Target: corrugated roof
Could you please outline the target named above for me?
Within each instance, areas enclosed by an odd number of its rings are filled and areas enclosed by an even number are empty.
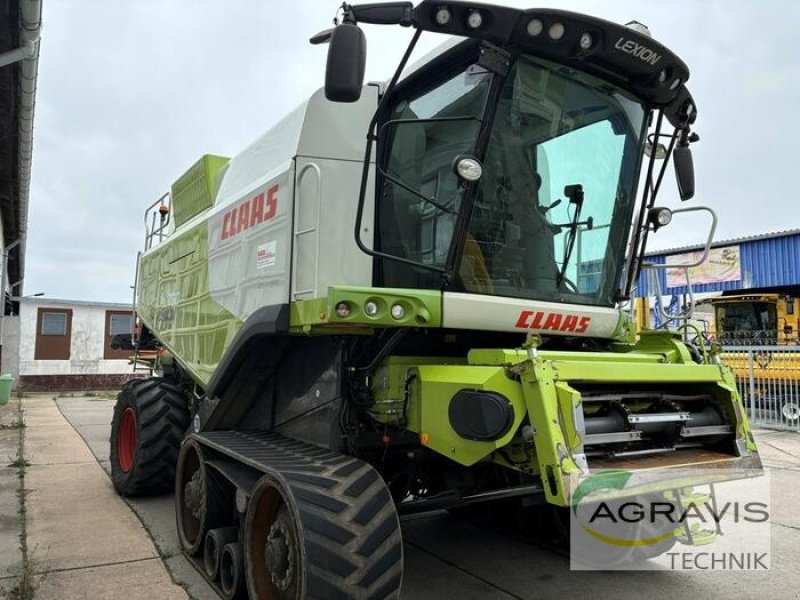
[[[3,248],[18,242],[16,250],[8,254],[8,274],[7,285],[19,284],[13,291],[18,294],[22,293],[31,173],[34,107],[37,82],[39,47],[39,35],[41,24],[41,0],[0,0],[0,53],[5,57],[3,65],[0,69],[0,126],[3,142],[0,146],[0,212],[3,222]]]
[[[29,304],[35,304],[41,306],[51,305],[56,306],[79,306],[118,309],[132,309],[132,305],[128,303],[120,303],[95,301],[75,300],[41,297],[32,297],[24,297],[20,298],[20,303]]]
[[[800,235],[800,228],[787,230],[728,239],[724,240],[714,241],[711,246],[713,248],[722,247],[730,245],[764,240],[796,235]],[[683,252],[699,250],[703,248],[703,244],[676,247],[657,251],[646,252],[645,257],[660,256],[664,256]]]
[[[714,283],[692,284],[693,293],[704,293],[746,290],[754,288],[764,289],[800,286],[800,229],[744,237],[716,242],[713,247],[739,246],[740,266],[741,279]],[[680,252],[701,250],[701,246],[689,246],[648,254],[648,262],[655,264],[666,264],[667,257]],[[643,271],[639,278],[636,295],[641,296],[655,295],[655,282]],[[687,293],[686,286],[667,288],[667,278],[664,269],[658,269],[657,274],[662,293],[666,295]]]

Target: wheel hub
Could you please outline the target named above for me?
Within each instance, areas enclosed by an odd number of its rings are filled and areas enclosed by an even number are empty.
[[[203,516],[205,503],[205,489],[201,472],[198,468],[193,474],[190,480],[186,484],[184,490],[184,504],[196,519],[201,520]]]
[[[267,569],[275,586],[284,591],[289,588],[294,574],[293,545],[293,539],[286,525],[277,521],[270,530],[265,547],[265,561]]]
[[[120,423],[118,437],[118,462],[120,467],[123,472],[128,473],[134,465],[137,437],[137,425],[135,413],[132,408],[128,407],[123,413]]]

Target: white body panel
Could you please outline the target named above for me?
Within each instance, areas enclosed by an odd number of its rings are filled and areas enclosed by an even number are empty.
[[[243,321],[259,307],[326,295],[329,284],[369,286],[372,280],[372,259],[356,247],[353,234],[367,128],[378,102],[377,86],[365,86],[360,102],[345,104],[328,102],[321,89],[232,160],[222,175],[215,203],[203,217],[209,220],[208,237],[209,291],[214,300]],[[372,168],[364,216],[365,229],[362,239],[371,244],[372,205],[374,194]],[[183,227],[197,224],[194,219]]]
[[[214,300],[242,320],[260,307],[285,302],[288,294],[292,214],[294,160],[290,160],[279,175],[250,191],[238,202],[227,205],[225,211],[217,211],[209,217],[208,238],[209,292]],[[260,222],[253,216],[257,210],[260,214]]]
[[[616,309],[573,304],[567,305],[557,303],[471,294],[444,292],[443,297],[443,326],[447,328],[477,329],[491,331],[510,331],[540,333],[550,335],[562,335],[607,338],[613,337],[620,319],[620,312]]]
[[[291,301],[326,296],[328,287],[333,285],[368,286],[372,284],[372,258],[357,248],[354,239],[354,224],[362,167],[361,162],[298,157],[295,190],[295,211]],[[368,247],[372,245],[374,167],[371,167],[368,183],[368,195],[363,216],[361,238]]]

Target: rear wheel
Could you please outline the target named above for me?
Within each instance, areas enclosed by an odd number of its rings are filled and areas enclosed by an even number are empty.
[[[111,425],[110,453],[111,475],[114,486],[118,493],[124,496],[150,495],[166,493],[173,489],[176,463],[181,440],[189,424],[189,414],[184,394],[181,389],[162,378],[152,378],[144,380],[132,380],[123,387],[117,398]]]

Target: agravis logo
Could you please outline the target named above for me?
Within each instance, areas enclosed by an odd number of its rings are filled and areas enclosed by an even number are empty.
[[[641,511],[636,518],[625,513],[626,508],[634,505],[630,501],[614,507],[608,502],[602,501],[594,507],[586,523],[579,522],[584,531],[597,540],[603,543],[616,546],[629,547],[654,545],[666,540],[674,535],[674,529],[655,537],[643,538],[634,537],[626,538],[603,532],[595,523],[599,520],[610,518],[612,522],[616,524],[620,522],[633,523],[644,516]],[[624,490],[632,474],[627,471],[607,471],[589,477],[581,482],[572,495],[571,502],[571,509],[574,516],[578,518],[578,509],[582,501],[595,492],[613,490]],[[619,518],[615,517],[615,511],[619,510]],[[637,503],[640,508],[643,506]]]
[[[748,483],[747,478],[754,475],[729,474],[737,481],[728,481],[718,472],[688,472],[684,474],[612,470],[597,472],[580,478],[572,489],[570,504],[570,533],[572,569],[613,569],[765,569],[769,562],[769,513],[768,490]],[[733,494],[720,496],[718,489],[729,484],[738,484]]]

